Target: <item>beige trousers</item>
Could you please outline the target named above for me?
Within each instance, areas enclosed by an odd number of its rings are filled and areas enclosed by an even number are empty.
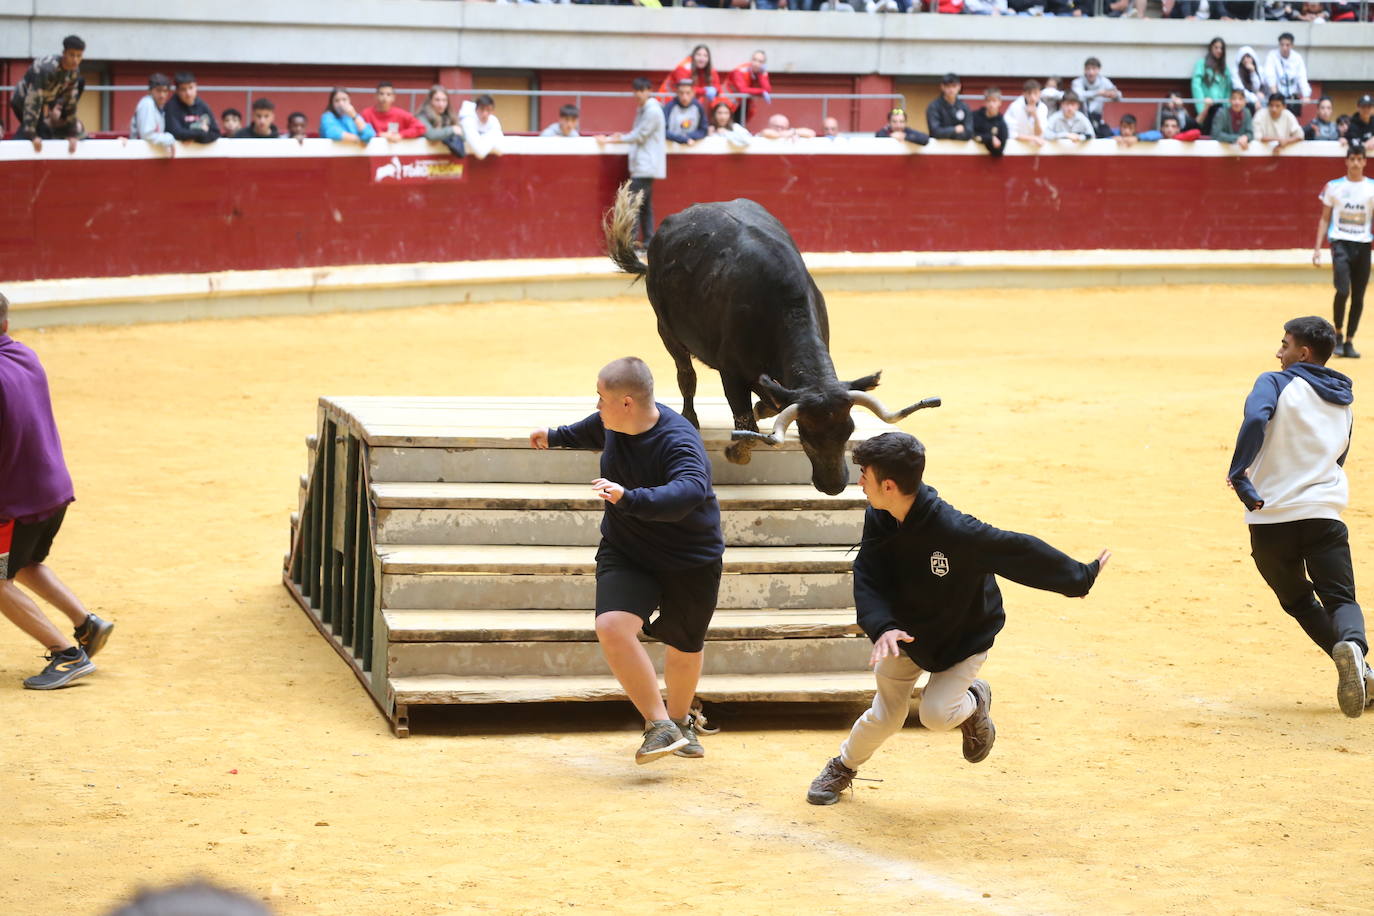
[[[877,687],[871,707],[855,723],[848,738],[841,744],[840,759],[848,767],[856,769],[868,761],[885,740],[902,728],[908,716],[911,698],[922,669],[903,652],[897,656],[882,659],[875,668]],[[969,688],[987,658],[987,651],[970,657],[947,670],[932,674],[922,693],[919,714],[922,724],[931,731],[947,731],[963,723],[974,710],[975,702]]]

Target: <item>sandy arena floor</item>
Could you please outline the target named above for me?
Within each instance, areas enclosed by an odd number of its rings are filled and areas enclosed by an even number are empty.
[[[599,365],[626,352],[647,356],[668,395],[674,379],[644,299],[442,307],[411,311],[18,333],[46,362],[78,496],[51,561],[116,631],[96,673],[72,689],[40,694],[18,684],[42,665],[37,647],[0,626],[0,802],[0,914],[103,913],[137,887],[204,875],[261,897],[280,915],[685,911],[705,913],[1367,913],[1372,909],[1374,716],[1350,721],[1335,708],[1335,671],[1277,606],[1251,565],[1240,506],[1223,484],[1245,393],[1272,360],[1285,318],[1328,310],[1325,286],[850,295],[831,301],[835,362],[846,377],[884,368],[883,396],[890,404],[940,394],[945,406],[906,423],[930,448],[928,478],[951,502],[1000,526],[1032,531],[1082,559],[1110,546],[1116,559],[1088,600],[1070,600],[1005,584],[1010,621],[984,669],[996,690],[997,747],[984,765],[964,764],[957,735],[908,729],[883,748],[853,795],[831,809],[806,805],[805,788],[845,733],[847,718],[736,712],[702,759],[635,767],[636,723],[627,705],[417,716],[415,737],[397,741],[349,671],[288,598],[278,577],[318,394],[589,394]],[[1361,398],[1351,468],[1356,576],[1374,579],[1374,418]],[[1369,398],[1364,363],[1340,361]]]

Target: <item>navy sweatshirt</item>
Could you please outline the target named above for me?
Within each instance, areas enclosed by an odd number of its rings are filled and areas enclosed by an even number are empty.
[[[1100,570],[1097,560],[1082,564],[1031,535],[1000,530],[962,513],[941,499],[933,488],[922,483],[913,506],[902,523],[887,512],[867,507],[862,541],[853,569],[858,623],[874,642],[885,632],[900,628],[915,638],[913,643],[898,643],[919,667],[930,672],[944,671],[971,656],[990,649],[1006,618],[996,576],[1070,597],[1082,597],[1090,591]]]
[[[605,503],[601,531],[605,541],[648,570],[679,570],[707,565],[722,556],[724,548],[718,503],[711,484],[711,466],[698,430],[680,415],[663,404],[656,404],[661,416],[653,428],[635,436],[606,430],[598,413],[576,423],[548,430],[550,447],[601,450],[601,476],[626,488],[618,504]]]

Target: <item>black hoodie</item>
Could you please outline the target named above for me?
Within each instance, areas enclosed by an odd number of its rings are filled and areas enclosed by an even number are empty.
[[[899,643],[914,662],[926,671],[939,672],[990,648],[1006,620],[996,576],[1000,575],[1021,584],[1078,598],[1090,592],[1099,571],[1099,562],[1080,563],[1032,536],[998,529],[960,512],[941,499],[933,488],[923,483],[904,521],[871,506],[866,510],[863,539],[853,570],[858,623],[874,642],[886,631],[900,628],[915,638],[913,643]]]

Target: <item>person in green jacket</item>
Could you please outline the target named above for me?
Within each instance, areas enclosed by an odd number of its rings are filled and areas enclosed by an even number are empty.
[[[1234,143],[1243,151],[1247,149],[1253,136],[1253,126],[1252,117],[1246,105],[1246,100],[1243,89],[1237,88],[1231,91],[1229,105],[1229,109],[1221,110],[1221,106],[1216,106],[1219,110],[1213,121],[1212,137],[1216,140],[1223,143]]]
[[[1212,134],[1212,118],[1222,109],[1232,90],[1231,80],[1226,58],[1226,42],[1217,36],[1211,42],[1205,55],[1195,65],[1191,83],[1193,100],[1198,112],[1198,120],[1204,134]]]

